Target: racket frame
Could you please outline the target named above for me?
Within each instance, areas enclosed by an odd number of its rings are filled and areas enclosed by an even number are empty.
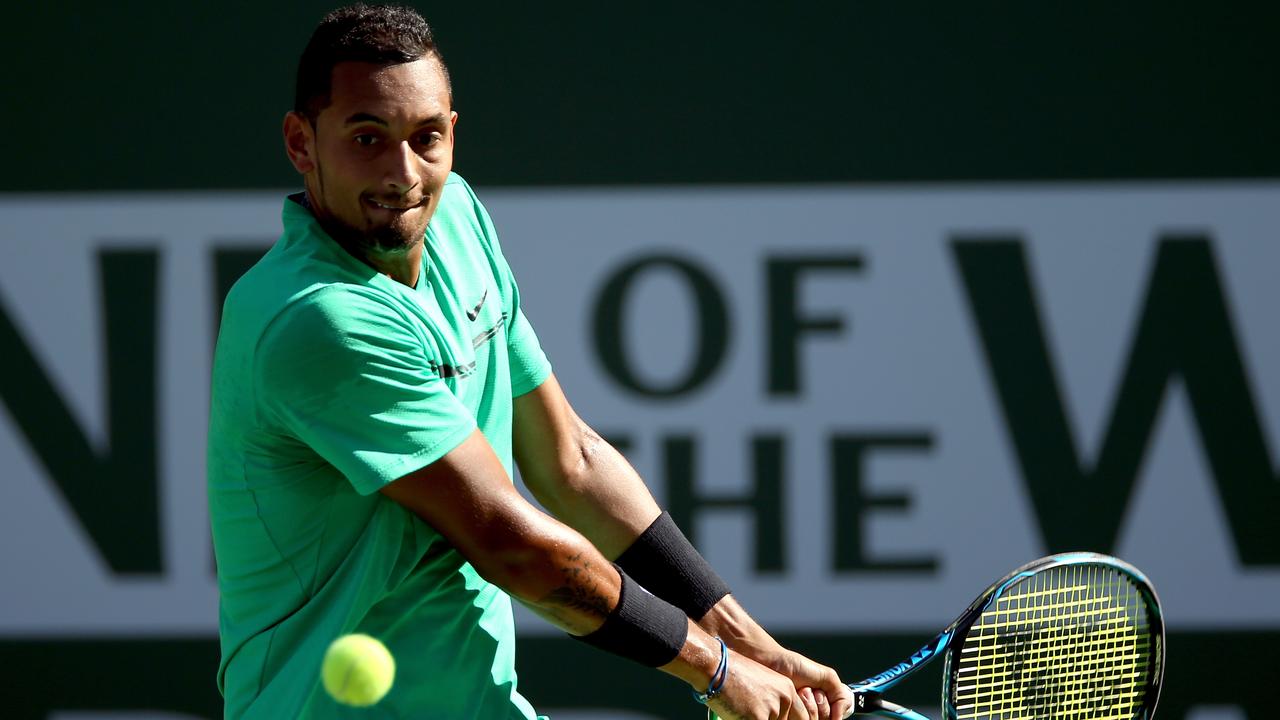
[[[902,662],[858,683],[848,684],[854,695],[854,714],[874,714],[906,720],[929,720],[926,716],[883,699],[882,694],[941,655],[946,657],[942,690],[942,707],[945,720],[955,720],[957,714],[949,699],[951,668],[969,630],[981,617],[984,611],[1013,585],[1023,579],[1055,567],[1075,565],[1092,565],[1110,568],[1130,577],[1140,589],[1147,606],[1147,616],[1153,640],[1151,670],[1142,705],[1144,709],[1134,720],[1149,720],[1154,714],[1158,701],[1164,668],[1165,630],[1159,601],[1153,586],[1142,572],[1128,563],[1104,554],[1088,552],[1067,552],[1043,557],[1020,567],[990,587],[971,603],[961,615],[931,641]]]

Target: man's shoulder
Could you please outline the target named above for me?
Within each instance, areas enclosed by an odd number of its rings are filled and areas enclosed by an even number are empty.
[[[433,217],[428,230],[440,240],[455,244],[469,253],[480,251],[487,255],[493,255],[495,243],[492,224],[487,211],[468,182],[457,173],[451,173],[445,184],[440,203]]]
[[[343,305],[343,296],[375,296],[375,271],[336,250],[336,245],[318,233],[309,217],[298,219],[303,211],[286,200],[284,232],[271,248],[232,285],[224,304],[224,314],[244,314],[261,318],[270,318],[298,304]]]
[[[232,285],[225,299],[223,309],[223,326],[248,318],[270,318],[299,298],[326,284],[318,279],[300,271],[296,264],[283,257],[287,254],[283,241],[277,243]]]
[[[339,284],[331,284],[316,287],[291,299],[288,303],[276,309],[264,322],[253,342],[253,353],[263,373],[278,377],[295,372],[304,365],[323,366],[331,369],[344,368],[354,371],[370,354],[403,353],[421,353],[425,340],[406,310],[371,288]],[[335,370],[336,376],[343,376],[341,371]]]
[[[449,215],[459,215],[477,218],[484,213],[484,208],[471,186],[464,178],[456,173],[451,172],[446,181],[442,192],[441,201],[437,209],[437,215],[442,211]]]
[[[445,190],[446,194],[452,193],[456,194],[460,193],[467,196],[474,198],[474,192],[469,184],[461,175],[456,172],[451,171],[448,176],[445,183]]]
[[[288,298],[276,308],[269,323],[272,330],[286,332],[291,335],[308,335],[338,337],[403,329],[409,326],[409,321],[402,303],[373,287],[342,282],[315,283]]]
[[[274,333],[284,332],[293,337],[323,331],[327,335],[341,334],[376,320],[385,324],[403,321],[403,312],[392,298],[372,285],[347,276],[340,272],[325,272],[323,266],[308,265],[290,257],[278,244],[233,285],[224,302],[221,335],[230,335],[255,347],[269,329]]]

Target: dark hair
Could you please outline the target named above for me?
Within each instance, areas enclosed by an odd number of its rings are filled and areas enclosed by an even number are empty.
[[[294,109],[314,122],[319,113],[331,102],[332,70],[338,63],[351,61],[390,65],[412,62],[432,54],[440,63],[451,98],[452,94],[448,72],[429,26],[423,17],[411,8],[389,5],[367,5],[358,3],[329,12],[316,28],[300,58],[296,79]]]

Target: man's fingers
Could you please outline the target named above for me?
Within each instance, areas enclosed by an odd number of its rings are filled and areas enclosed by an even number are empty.
[[[848,686],[837,681],[836,691],[827,695],[828,699],[832,706],[831,718],[840,718],[840,719],[848,717],[853,714],[854,701],[852,692]]]
[[[830,720],[832,708],[825,692],[821,690],[812,690],[817,708],[816,717],[820,720]]]
[[[832,718],[841,719],[852,713],[853,703],[852,693],[848,686],[843,683],[834,669],[813,662],[815,673],[814,688],[815,696],[821,695],[823,700],[830,705],[826,708],[822,708],[821,718]]]
[[[832,701],[830,716],[833,720],[842,720],[853,715],[853,703],[851,698],[840,698]]]
[[[793,691],[791,705],[787,717],[791,720],[813,720],[805,703],[797,691]]]
[[[799,695],[804,704],[807,711],[812,718],[820,718],[819,709],[814,691],[810,687],[805,687],[799,690]]]
[[[845,700],[851,706],[853,701],[852,692],[848,686],[842,682],[835,670],[824,666],[823,677],[816,687],[822,690],[833,705]]]

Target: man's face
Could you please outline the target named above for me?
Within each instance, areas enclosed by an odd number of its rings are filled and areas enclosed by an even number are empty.
[[[455,115],[452,111],[448,87],[441,66],[433,55],[414,62],[387,66],[355,62],[341,62],[333,68],[330,104],[320,112],[309,133],[310,163],[301,164],[294,156],[295,166],[303,172],[314,214],[335,238],[373,254],[402,253],[421,241],[452,165]]]

